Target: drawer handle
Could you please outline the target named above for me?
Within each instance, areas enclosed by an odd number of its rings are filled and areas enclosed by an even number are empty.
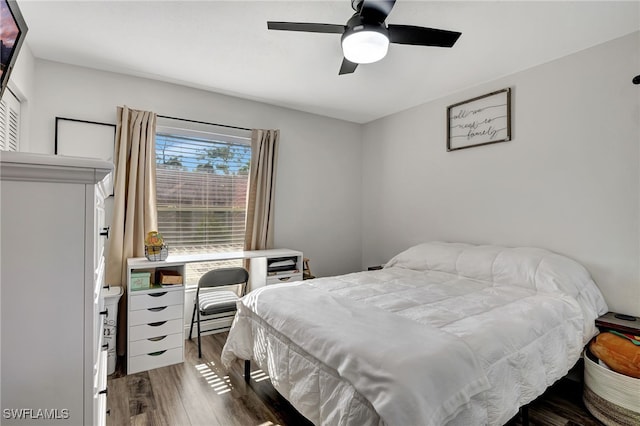
[[[108,388],[106,388],[98,392],[98,394],[102,394],[107,395],[108,393]]]
[[[164,306],[162,307],[148,308],[149,311],[154,312],[159,312],[167,308],[167,306]]]
[[[108,309],[104,309],[106,310],[99,312],[99,316],[100,315],[108,316]]]
[[[161,321],[159,322],[149,323],[146,325],[153,327],[157,327],[162,325],[168,322],[166,321]]]
[[[109,237],[110,227],[103,227],[100,232],[100,236],[104,236],[108,239]]]
[[[147,340],[155,342],[160,341],[166,338],[167,336],[166,334],[165,336],[161,336],[152,338],[148,338]]]
[[[289,277],[285,277],[279,278],[279,281],[287,281],[292,278],[290,275]]]
[[[150,356],[158,356],[163,354],[168,350],[163,350],[161,351],[154,352],[147,354]]]
[[[109,346],[107,342],[106,344],[104,344],[102,345],[102,349],[107,350],[108,350]]]
[[[160,297],[165,295],[169,292],[164,291],[166,292],[150,293],[148,294],[149,296],[154,297]]]

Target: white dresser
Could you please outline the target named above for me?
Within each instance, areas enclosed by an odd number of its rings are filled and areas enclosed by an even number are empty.
[[[105,192],[112,167],[110,162],[91,159],[9,152],[1,152],[0,157],[0,298],[1,332],[0,361],[2,424],[104,425],[106,421],[106,392],[107,352],[103,345],[103,328],[104,304],[102,295],[104,279],[104,242],[106,237],[104,204]]]
[[[160,288],[145,290],[129,290],[128,333],[128,352],[127,373],[131,374],[172,364],[183,362],[183,345],[184,341],[183,330],[184,293],[181,285],[173,288]]]

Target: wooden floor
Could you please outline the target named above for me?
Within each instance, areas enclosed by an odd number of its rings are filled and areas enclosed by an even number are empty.
[[[242,374],[242,367],[240,363],[228,377],[220,361],[220,353],[226,337],[226,333],[203,337],[203,357],[198,359],[196,340],[186,342],[184,363],[126,376],[117,371],[108,381],[108,405],[111,414],[107,417],[107,426],[142,425],[156,425],[185,426],[193,425],[256,426],[284,425],[307,426],[311,424],[274,390],[267,377],[259,370],[253,370],[251,383],[246,386]],[[581,384],[563,379],[530,405],[530,425],[569,426],[599,426],[602,425],[587,412],[581,400]],[[517,415],[507,426],[521,426],[520,420]]]

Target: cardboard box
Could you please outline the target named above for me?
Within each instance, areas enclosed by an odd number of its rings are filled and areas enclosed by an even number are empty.
[[[169,270],[160,270],[159,273],[159,284],[168,285],[166,284],[179,285],[183,284],[183,277],[177,271]]]

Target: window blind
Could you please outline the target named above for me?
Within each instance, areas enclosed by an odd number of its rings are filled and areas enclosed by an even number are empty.
[[[242,250],[244,245],[246,202],[251,151],[249,138],[202,132],[182,131],[158,128],[156,141],[158,230],[163,234],[172,254],[179,254]]]
[[[19,133],[20,102],[8,88],[4,93],[2,98],[0,101],[0,150],[14,151],[18,151]]]

